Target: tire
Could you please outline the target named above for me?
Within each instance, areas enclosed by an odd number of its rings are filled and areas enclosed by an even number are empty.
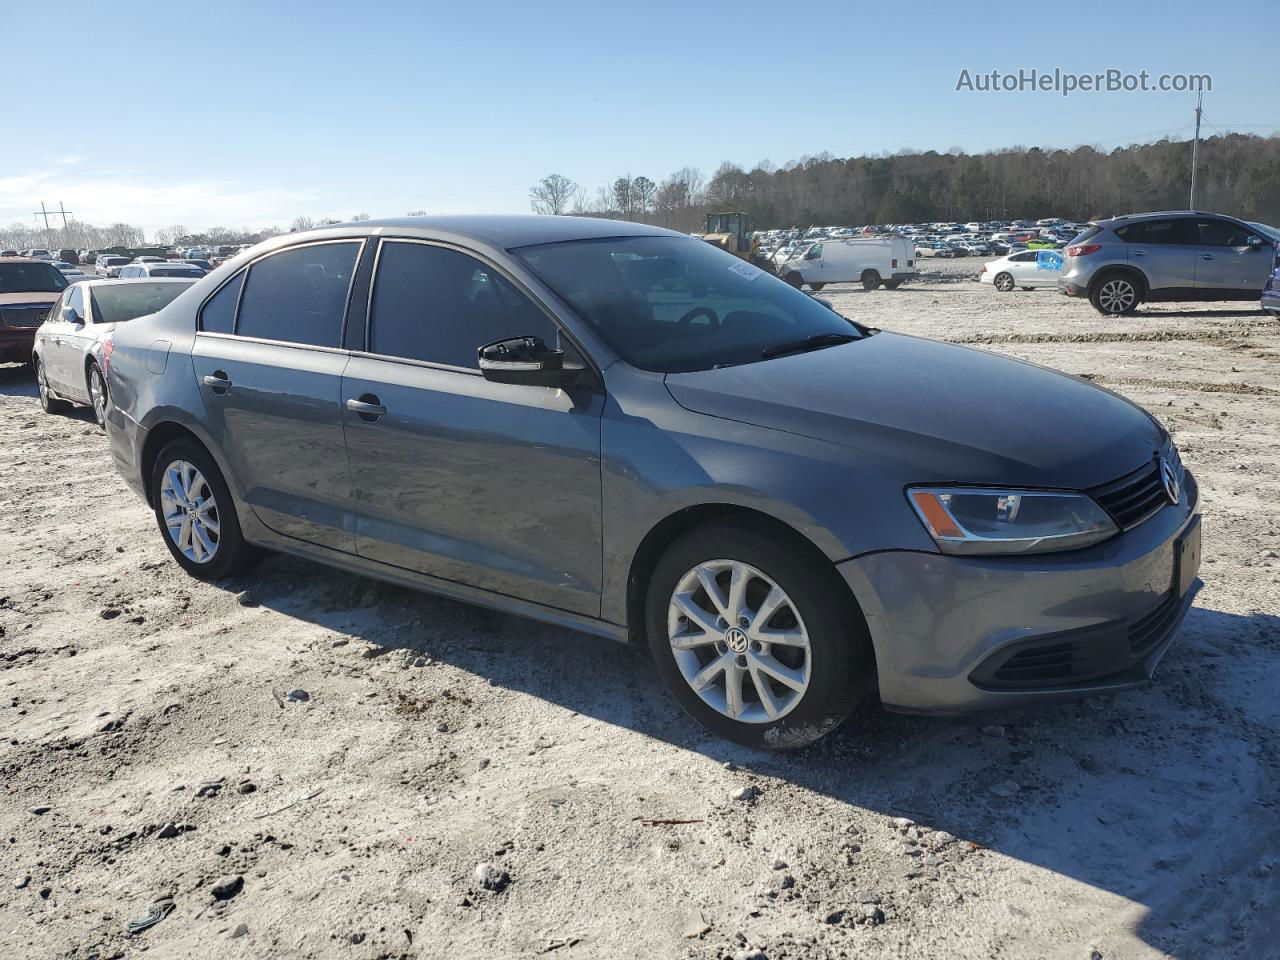
[[[236,575],[245,571],[258,559],[260,552],[244,540],[229,489],[215,462],[203,446],[189,438],[180,438],[165,446],[157,457],[152,471],[151,486],[153,509],[161,535],[172,556],[187,573],[198,579],[212,581]],[[185,538],[190,546],[183,549],[174,537],[182,537],[182,527],[179,523],[172,534],[166,519],[166,509],[180,508],[183,504],[169,497],[169,488],[191,503],[201,505],[211,499],[214,507],[185,511],[190,531]],[[176,472],[166,488],[166,474],[172,466]],[[210,541],[214,549],[208,556],[200,558]],[[208,530],[207,519],[213,519],[217,530]],[[203,542],[196,534],[196,528],[202,529],[205,536]],[[192,467],[197,473],[191,474],[182,465]],[[171,515],[183,516],[180,509]],[[189,482],[184,492],[182,480]],[[206,518],[198,524],[194,521],[201,517]]]
[[[889,290],[897,290],[902,285],[903,281],[899,280],[886,280],[882,282],[884,287]]]
[[[1003,293],[1011,292],[1015,285],[1012,275],[1006,272],[1002,272],[995,277],[993,281],[993,285],[996,290]]]
[[[816,292],[820,291],[825,287],[826,283],[812,283],[808,285],[812,291]]]
[[[49,389],[46,381],[42,362],[38,359],[33,359],[33,371],[36,379],[41,406],[45,413],[53,415],[62,415],[69,412],[72,405],[66,401],[59,398]]]
[[[875,291],[881,284],[881,277],[875,270],[865,270],[861,276],[861,282],[862,286],[865,291]]]
[[[97,363],[92,361],[89,365],[86,377],[86,388],[98,427],[105,430],[105,417],[109,398],[107,384]]]
[[[798,290],[802,287],[803,283],[801,275],[796,272],[791,272],[784,277],[784,281]]]
[[[1023,291],[1030,291],[1034,289],[1033,287],[1028,286],[1024,286],[1020,288]]]
[[[1094,282],[1089,293],[1090,302],[1098,312],[1108,316],[1119,316],[1132,314],[1142,302],[1142,294],[1137,281],[1131,275],[1113,273],[1104,275]]]
[[[802,747],[833,731],[875,687],[872,647],[861,613],[831,564],[815,550],[766,528],[713,522],[689,531],[668,548],[653,569],[646,599],[646,630],[651,653],[669,691],[692,718],[715,735],[758,749],[778,750]],[[754,636],[757,625],[729,624],[711,611],[719,609],[699,580],[697,571],[701,565],[726,602],[733,566],[746,576],[741,613],[755,615],[775,587],[786,596],[764,623],[775,636],[789,630],[793,643],[760,645]],[[712,630],[686,634],[696,642],[677,651],[670,639],[705,622]],[[729,691],[730,668],[740,681],[736,718]],[[686,678],[706,677],[699,693]],[[785,683],[770,671],[782,668],[791,683]],[[723,664],[720,670],[706,671],[712,662]],[[792,645],[802,636],[808,647]],[[679,610],[691,611],[683,621]]]

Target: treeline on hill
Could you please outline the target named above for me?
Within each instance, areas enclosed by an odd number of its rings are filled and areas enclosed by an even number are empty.
[[[758,228],[981,220],[1057,216],[1080,221],[1142,211],[1185,208],[1188,203],[1191,141],[1162,141],[1102,151],[1086,146],[1072,150],[1013,148],[983,154],[906,152],[888,156],[839,159],[824,154],[776,169],[767,163],[750,170],[725,162],[706,183],[696,170],[685,168],[657,184],[647,178],[624,176],[589,197],[563,176],[548,198],[548,177],[530,189],[530,199],[535,211],[585,214],[646,221],[684,231],[698,231],[708,210],[742,210],[752,215]],[[1280,136],[1229,134],[1200,141],[1197,208],[1272,223],[1280,222]],[[560,210],[552,209],[548,199],[560,200]]]

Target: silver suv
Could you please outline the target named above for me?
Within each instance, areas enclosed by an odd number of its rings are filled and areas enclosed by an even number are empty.
[[[1070,297],[1087,297],[1098,311],[1108,315],[1130,314],[1144,301],[1196,301],[1257,300],[1276,262],[1276,243],[1247,223],[1227,216],[1193,211],[1169,211],[1129,215],[1091,223],[1067,248],[1058,290]]]

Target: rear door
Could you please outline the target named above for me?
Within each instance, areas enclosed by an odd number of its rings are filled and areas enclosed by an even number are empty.
[[[478,370],[477,348],[498,339],[532,335],[571,351],[553,320],[493,264],[455,247],[415,240],[384,240],[378,253],[365,350],[353,354],[341,387],[354,495],[359,503],[357,549],[363,557],[565,610],[598,616],[602,567],[600,425],[604,394],[594,382],[567,389],[494,384]]]
[[[1194,248],[1196,272],[1195,278],[1197,291],[1205,296],[1218,289],[1228,296],[1237,295],[1259,296],[1272,270],[1274,258],[1272,247],[1256,248],[1248,246],[1249,238],[1257,234],[1243,225],[1216,218],[1203,218],[1194,221]]]
[[[207,428],[225,455],[253,513],[273,531],[304,541],[352,553],[354,517],[340,410],[341,376],[350,356],[342,346],[344,321],[361,239],[316,242],[285,248],[257,260],[223,284],[203,306],[193,354],[194,375],[204,401]]]
[[[1143,221],[1118,228],[1115,233],[1126,243],[1128,260],[1143,271],[1151,290],[1174,296],[1179,292],[1190,294],[1195,285],[1195,253],[1187,243],[1191,221],[1185,218],[1173,218],[1164,220]]]

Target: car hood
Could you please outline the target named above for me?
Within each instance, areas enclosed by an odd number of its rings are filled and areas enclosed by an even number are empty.
[[[60,297],[62,292],[14,292],[12,293],[0,293],[0,307],[20,305],[54,304]]]
[[[1164,431],[1150,415],[1119,395],[1058,371],[967,347],[892,333],[881,333],[844,345],[732,367],[666,376],[666,384],[675,401],[690,411],[815,438],[862,451],[867,469],[884,469],[919,482],[1001,484],[1080,489],[1111,481],[1149,461],[1167,440]]]

